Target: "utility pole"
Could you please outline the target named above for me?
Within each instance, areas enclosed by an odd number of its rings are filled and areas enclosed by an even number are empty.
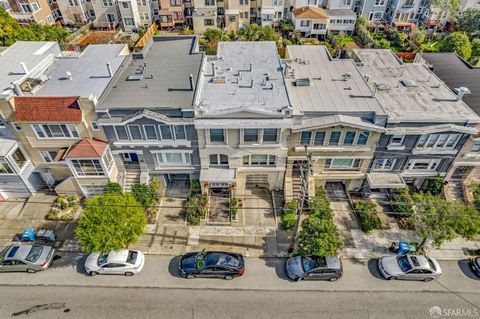
[[[304,209],[305,203],[308,198],[308,192],[309,188],[308,185],[309,177],[311,173],[311,154],[308,152],[307,145],[305,145],[305,153],[307,160],[301,164],[300,175],[300,183],[301,181],[300,193],[298,197],[297,208],[297,219],[294,230],[291,244],[289,250],[291,252],[295,252],[297,249],[297,239],[300,226],[301,219]]]

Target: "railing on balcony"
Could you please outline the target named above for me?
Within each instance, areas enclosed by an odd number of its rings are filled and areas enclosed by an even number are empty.
[[[22,12],[10,12],[10,14],[15,20],[20,21],[34,21],[34,17],[32,13]]]

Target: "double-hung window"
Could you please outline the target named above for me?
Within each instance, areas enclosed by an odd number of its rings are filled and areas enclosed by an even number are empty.
[[[260,130],[256,129],[244,129],[244,142],[254,142],[254,143],[258,142],[259,133],[258,131]]]
[[[255,154],[251,155],[247,155],[243,156],[243,164],[246,166],[274,166],[276,162],[276,156],[272,155],[260,154]]]
[[[44,161],[45,162],[47,163],[54,162],[57,155],[57,151],[40,151],[40,153]]]
[[[441,160],[439,159],[413,159],[411,160],[410,160],[407,166],[407,170],[418,171],[436,171],[439,165]]]
[[[212,166],[228,166],[228,156],[223,154],[211,154],[209,157],[211,167]]]
[[[159,125],[161,136],[161,138],[164,140],[172,140],[173,138],[171,127],[170,125],[165,124],[161,124]]]
[[[264,129],[263,132],[263,142],[272,143],[273,143],[277,142],[278,138],[278,129],[274,128],[270,128],[268,129]]]
[[[324,145],[325,137],[325,132],[321,131],[317,131],[316,133],[315,131],[314,145],[318,145],[320,146]]]
[[[191,155],[190,153],[182,152],[157,152],[156,155],[157,161],[159,165],[189,165],[191,162]]]
[[[360,132],[357,142],[358,145],[366,145],[369,137],[369,132],[367,131],[364,131]]]
[[[311,140],[312,134],[312,132],[308,131],[303,131],[305,132],[301,132],[300,140],[300,144],[303,145],[309,145]]]
[[[355,131],[348,131],[350,132],[346,132],[345,135],[343,145],[353,145],[354,141],[355,141],[356,133]]]
[[[150,124],[146,125],[143,125],[143,127],[146,139],[149,140],[157,140],[158,138],[156,129],[156,125]]]
[[[340,140],[341,132],[337,131],[332,131],[330,134],[329,145],[338,145]]]
[[[327,159],[325,164],[325,168],[331,170],[358,170],[360,166],[362,161],[361,159],[343,158],[334,158],[330,159]]]
[[[116,126],[114,127],[118,140],[129,140],[129,136],[125,126]]]
[[[373,170],[376,171],[389,171],[393,170],[396,159],[386,158],[388,159],[375,159],[373,166]]]
[[[173,127],[175,135],[175,139],[178,140],[182,140],[186,139],[186,134],[185,125],[177,125],[173,126]]]
[[[79,138],[79,133],[78,133],[74,124],[33,124],[32,126],[38,138],[41,139],[53,138],[60,139],[70,139]]]
[[[130,134],[132,140],[143,140],[141,132],[140,127],[139,125],[128,125],[129,130]]]
[[[225,142],[225,138],[224,131],[223,129],[210,129],[209,132],[210,142],[223,143]]]
[[[461,134],[430,134],[428,135],[422,135],[419,139],[416,146],[417,148],[434,149],[454,149],[461,137]]]

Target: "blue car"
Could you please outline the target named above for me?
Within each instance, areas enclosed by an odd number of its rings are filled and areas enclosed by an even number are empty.
[[[182,276],[186,278],[191,279],[198,277],[212,277],[223,278],[227,280],[230,280],[236,277],[243,275],[245,268],[244,257],[240,254],[223,252],[207,251],[200,252],[193,252],[183,255],[179,263],[179,269]]]

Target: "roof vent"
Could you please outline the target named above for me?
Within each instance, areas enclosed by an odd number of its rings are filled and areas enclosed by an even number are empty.
[[[416,87],[418,86],[416,82],[414,80],[406,79],[405,79],[400,81],[405,87]]]
[[[342,74],[342,78],[344,81],[348,81],[347,80],[352,78],[352,74],[349,72],[344,72],[346,73]]]
[[[72,77],[72,75],[70,71],[66,71],[66,78],[70,80],[74,79]]]
[[[226,79],[225,77],[221,77],[217,76],[213,78],[212,81],[214,83],[227,83]]]
[[[301,79],[296,79],[295,82],[295,86],[299,87],[300,86],[310,86],[310,79],[308,78],[299,78]]]
[[[381,83],[382,84],[378,84],[378,90],[383,91],[387,91],[391,89],[391,86],[389,84]]]
[[[464,87],[460,87],[458,88],[454,88],[454,90],[453,90],[456,94],[457,95],[456,100],[457,102],[462,100],[463,96],[471,94],[471,92],[468,88]]]

